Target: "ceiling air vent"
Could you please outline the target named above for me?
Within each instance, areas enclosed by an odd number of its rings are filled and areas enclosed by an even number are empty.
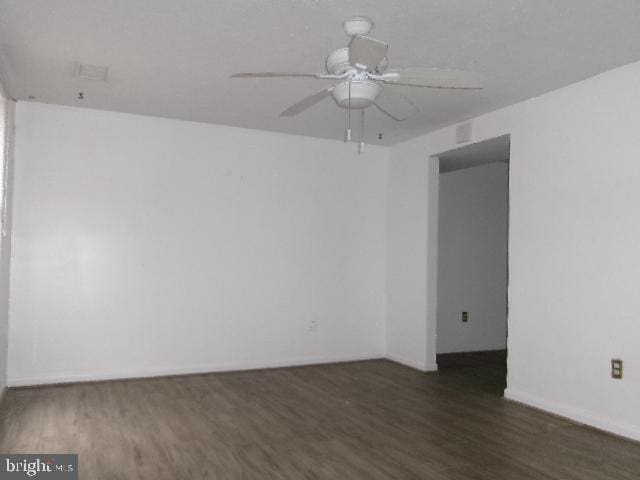
[[[472,129],[472,122],[468,122],[458,125],[456,129],[456,143],[460,144],[461,143],[465,143],[471,141]]]
[[[78,63],[76,71],[76,76],[83,79],[98,81],[106,81],[108,67],[104,66],[100,66]]]

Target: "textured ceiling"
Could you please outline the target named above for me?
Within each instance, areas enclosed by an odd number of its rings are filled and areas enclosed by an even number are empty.
[[[33,96],[38,101],[168,117],[338,139],[343,137],[345,111],[337,108],[330,98],[295,118],[278,118],[279,113],[297,100],[320,89],[327,81],[308,79],[229,79],[233,72],[266,70],[321,71],[327,53],[348,43],[340,25],[346,17],[357,14],[368,15],[377,23],[371,35],[390,43],[390,66],[434,66],[476,70],[487,74],[487,88],[480,92],[455,92],[413,88],[407,94],[422,108],[419,116],[397,123],[375,109],[367,109],[367,140],[371,143],[392,144],[557,88],[621,65],[640,60],[640,0],[629,0],[181,0],[0,0],[0,52],[1,72],[9,94],[20,100]],[[72,73],[77,62],[109,66],[107,83],[76,79]],[[85,93],[85,100],[76,100],[79,90]]]

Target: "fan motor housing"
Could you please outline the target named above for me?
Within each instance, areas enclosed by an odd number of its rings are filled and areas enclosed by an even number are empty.
[[[380,91],[380,87],[376,82],[365,80],[351,80],[350,95],[351,98],[349,102],[349,81],[342,82],[337,84],[332,91],[332,95],[337,105],[343,108],[348,108],[350,103],[351,109],[360,109],[368,107],[374,102]]]
[[[334,75],[341,75],[348,70],[353,68],[350,63],[349,54],[349,48],[345,47],[334,51],[327,57],[325,65],[328,73]],[[376,73],[382,72],[387,69],[388,61],[387,57],[384,57],[376,69]]]
[[[347,47],[336,50],[329,55],[326,60],[326,68],[329,73],[335,75],[340,75],[347,71],[351,66],[349,62],[349,49],[350,48]]]

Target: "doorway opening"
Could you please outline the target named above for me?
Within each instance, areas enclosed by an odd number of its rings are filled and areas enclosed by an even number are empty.
[[[508,270],[509,161],[510,155],[510,137],[506,135],[439,154],[437,236],[437,287],[436,346],[438,369],[444,375],[455,375],[471,387],[502,396],[506,385],[507,360]]]

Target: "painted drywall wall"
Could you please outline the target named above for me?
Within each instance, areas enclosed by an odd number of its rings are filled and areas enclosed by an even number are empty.
[[[463,352],[506,349],[507,281],[508,198],[508,165],[502,161],[440,174],[439,183],[437,317],[437,353]],[[462,322],[462,311],[468,312],[468,322]]]
[[[7,175],[5,199],[6,203],[2,229],[0,233],[0,402],[7,385],[9,326],[10,265],[11,251],[11,220],[12,198],[12,186],[14,131],[14,112],[15,102],[4,99],[6,111],[5,138],[7,154],[5,173]],[[0,86],[0,96],[2,91]]]
[[[260,367],[380,357],[384,355],[386,218],[388,149],[368,145],[365,155],[358,155],[354,144],[218,126],[25,102],[17,104],[17,125],[9,371],[11,385]]]
[[[437,371],[436,354],[436,328],[437,290],[434,286],[437,281],[437,258],[438,168],[438,160],[427,155],[425,146],[418,142],[400,143],[391,150],[388,175],[389,189],[387,207],[389,212],[387,238],[387,304],[386,349],[388,358],[424,371]]]
[[[510,184],[508,387],[505,396],[604,429],[640,440],[640,351],[638,347],[640,298],[637,294],[637,274],[640,270],[640,189],[639,137],[635,120],[640,109],[640,63],[635,63],[531,100],[473,119],[473,142],[511,133]],[[408,324],[388,327],[399,332],[430,328],[436,318],[428,313],[424,254],[418,246],[431,244],[427,229],[428,216],[422,199],[428,197],[430,179],[425,175],[428,158],[455,147],[455,125],[398,146],[391,151],[389,212],[403,211],[389,232],[388,258],[390,298],[407,289],[412,302],[400,311],[397,304],[389,303],[389,320]],[[610,361],[614,356],[625,360],[625,379],[610,379]],[[421,350],[415,351],[413,359],[434,359],[435,353],[428,338]],[[396,337],[393,342],[414,345],[414,339]],[[407,244],[406,238],[411,238],[410,252],[400,250]]]
[[[424,322],[428,311],[435,316],[435,289],[428,289],[428,283],[434,284],[437,278],[437,224],[433,233],[428,230],[434,225],[427,218],[437,219],[438,197],[438,161],[416,161],[414,156],[397,155],[397,147],[392,150],[392,161],[389,165],[388,182],[387,281],[386,353],[388,358],[423,371],[436,370],[435,353],[436,324]],[[426,238],[435,236],[435,240],[427,245]],[[422,188],[425,183],[431,182],[431,189]],[[406,228],[411,225],[411,232]],[[409,233],[404,235],[399,232]]]

